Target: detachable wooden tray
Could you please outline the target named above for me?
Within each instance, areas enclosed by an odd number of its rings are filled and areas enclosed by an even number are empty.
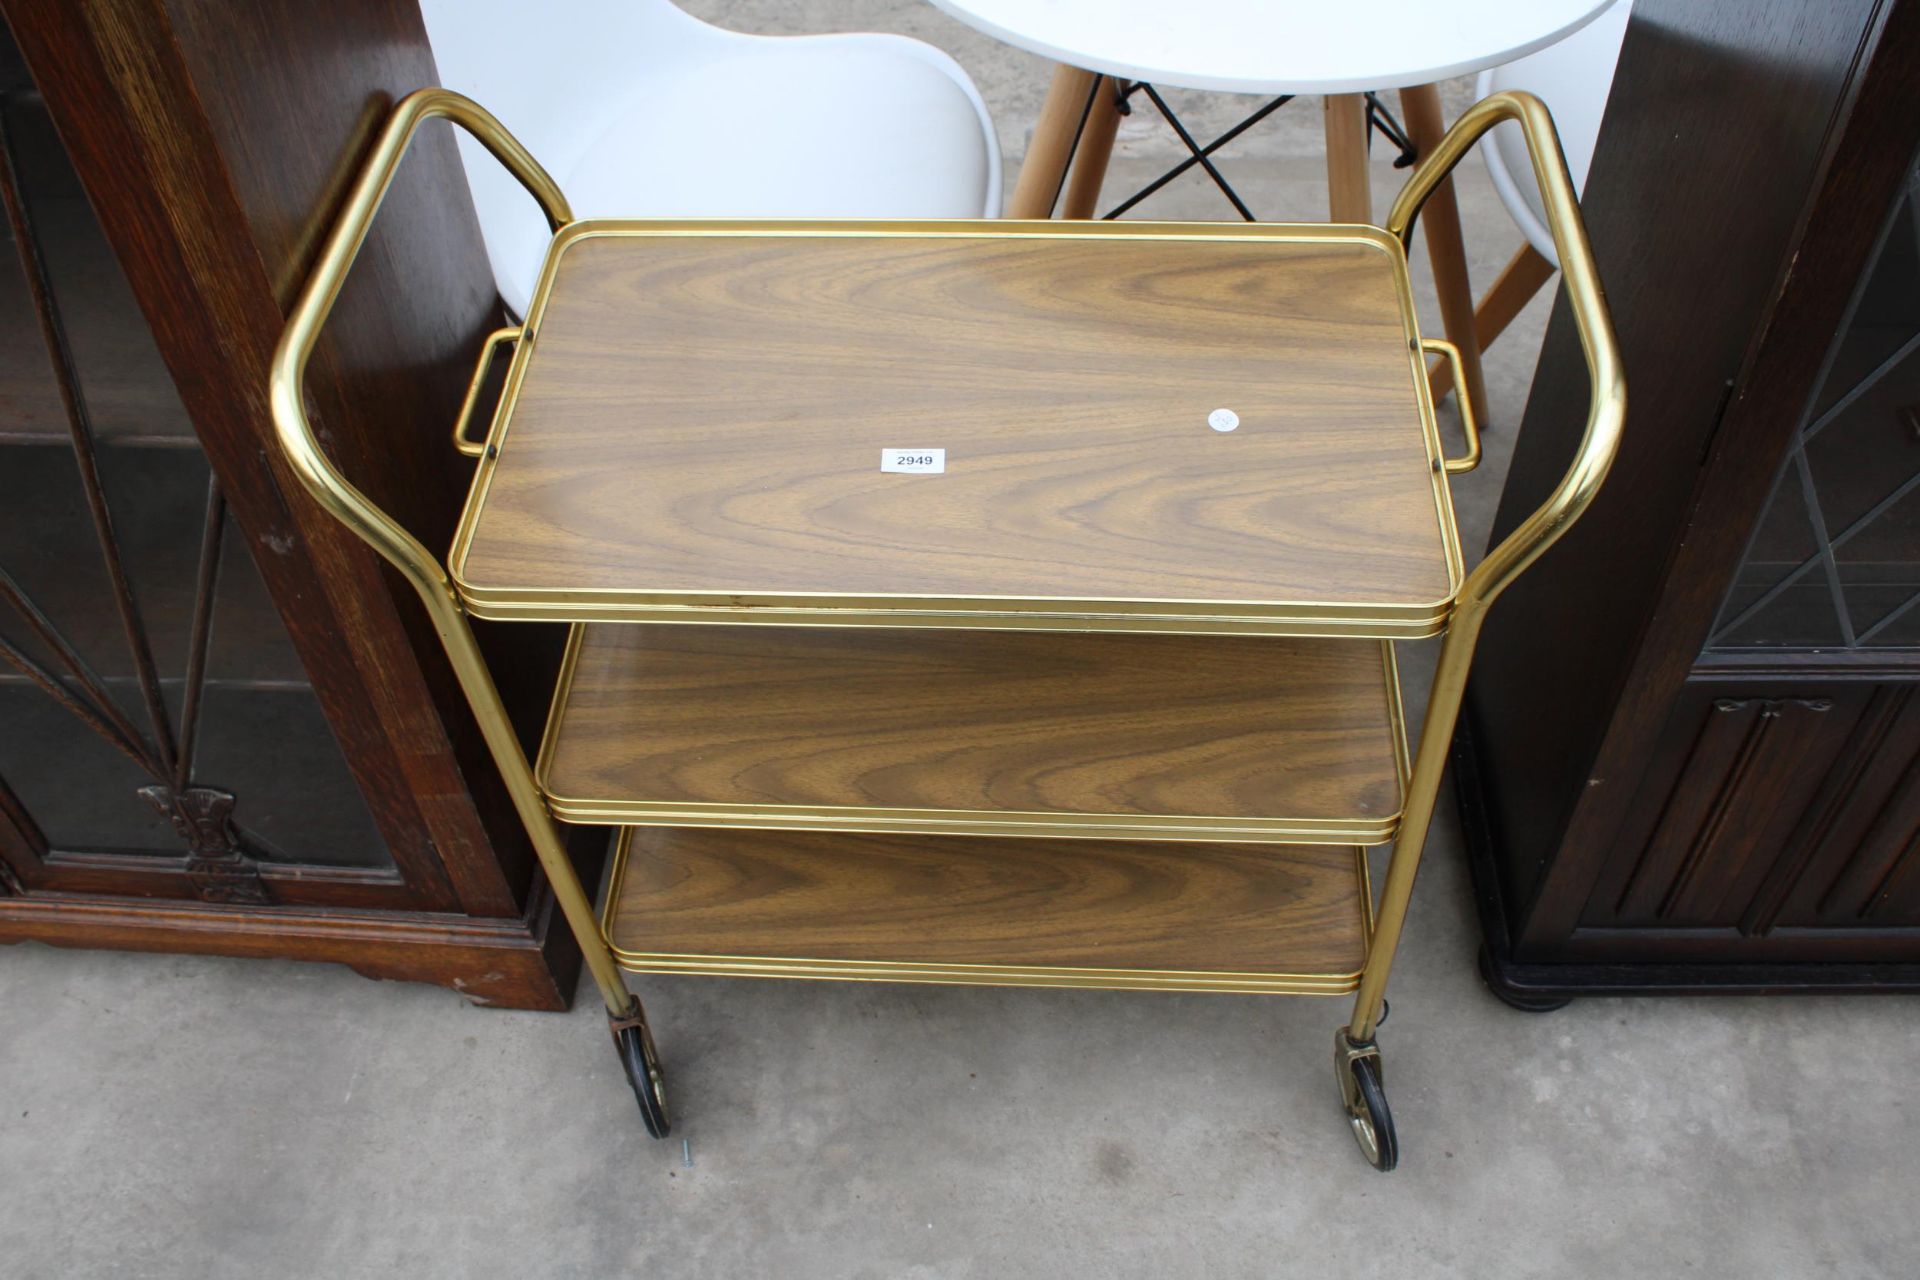
[[[602,919],[603,931],[622,966],[635,971],[868,980],[1285,993],[1337,993],[1353,989],[1366,959],[1371,902],[1364,851],[1331,845],[1170,845],[1154,843],[659,829],[623,831]]]
[[[471,612],[494,619],[747,622],[1416,637],[1440,631],[1461,578],[1460,557],[1401,246],[1385,232],[1363,227],[1123,223],[756,223],[583,221],[564,228],[551,248],[449,562]],[[885,450],[943,455],[937,474],[883,471]],[[1209,425],[1217,409],[1238,421],[1230,432]]]
[[[1407,757],[1391,644],[1310,638],[583,624],[575,626],[535,772],[553,813],[564,820],[591,823],[1230,841],[1384,842],[1393,836],[1401,810]]]

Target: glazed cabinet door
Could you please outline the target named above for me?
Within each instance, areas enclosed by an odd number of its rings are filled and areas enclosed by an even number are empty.
[[[1672,708],[1611,859],[1596,879],[1569,949],[1576,957],[1603,958],[1625,952],[1679,959],[1737,955],[1764,961],[1920,961],[1920,597],[1920,185],[1912,176],[1891,211],[1776,474],[1759,521],[1720,604],[1708,639]]]
[[[0,98],[0,178],[7,214],[7,252],[0,266],[0,869],[11,892],[117,894],[248,904],[406,906],[417,900],[395,868],[223,498],[147,326],[37,94],[9,43]]]

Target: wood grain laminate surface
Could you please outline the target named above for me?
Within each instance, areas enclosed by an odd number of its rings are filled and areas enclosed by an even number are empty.
[[[583,626],[572,681],[543,760],[542,782],[561,816],[618,821],[621,803],[895,809],[1016,813],[1270,817],[1390,826],[1401,808],[1392,713],[1381,645],[1364,641],[1247,637],[602,624]]]
[[[586,592],[738,607],[772,596],[1139,601],[1304,602],[1419,609],[1450,596],[1450,515],[1436,483],[1402,310],[1397,247],[1352,237],[1184,239],[966,236],[598,234],[565,244],[466,553],[454,565],[469,593],[495,600]],[[945,450],[943,474],[883,474],[884,448]],[[1231,433],[1209,428],[1209,414],[1224,407],[1240,420]]]
[[[654,828],[633,831],[609,914],[609,940],[625,962],[647,967],[641,957],[755,957],[880,963],[1020,966],[1175,972],[1348,975],[1361,969],[1366,947],[1360,880],[1352,847],[1283,845],[1173,845],[1116,841],[994,839]]]

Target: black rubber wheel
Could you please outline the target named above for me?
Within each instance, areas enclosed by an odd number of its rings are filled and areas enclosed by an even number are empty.
[[[644,1025],[623,1027],[614,1033],[614,1039],[626,1074],[638,1102],[647,1131],[652,1138],[661,1139],[670,1135],[671,1123],[664,1096],[663,1076],[650,1034]]]
[[[1493,973],[1491,957],[1487,946],[1483,943],[1478,952],[1478,969],[1484,985],[1493,996],[1512,1009],[1529,1013],[1548,1013],[1563,1009],[1572,1003],[1572,997],[1532,997],[1507,988],[1497,981]]]
[[[1399,1154],[1393,1119],[1382,1086],[1378,1058],[1363,1057],[1351,1060],[1349,1067],[1357,1093],[1357,1106],[1349,1113],[1349,1120],[1364,1157],[1380,1172],[1391,1172],[1397,1165]]]

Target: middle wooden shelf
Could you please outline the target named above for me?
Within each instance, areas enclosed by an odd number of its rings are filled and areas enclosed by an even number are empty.
[[[1407,768],[1406,738],[1392,645],[1345,639],[575,623],[535,772],[553,813],[565,821],[616,824],[1179,840],[1372,844],[1392,839],[1400,819]]]

